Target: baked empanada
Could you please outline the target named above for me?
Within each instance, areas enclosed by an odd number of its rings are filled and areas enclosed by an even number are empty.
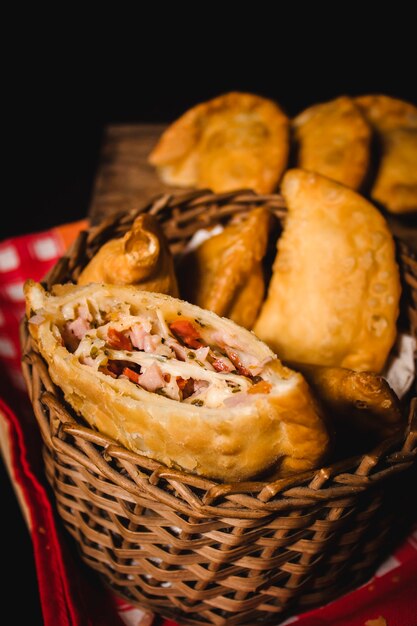
[[[401,100],[382,95],[370,95],[356,98],[356,102],[377,133],[381,150],[381,156],[378,170],[371,194],[374,199],[382,204],[390,211],[394,213],[401,213],[417,211],[417,107]]]
[[[287,204],[288,214],[283,234],[278,243],[278,249],[268,295],[254,328],[256,334],[270,346],[283,360],[340,366],[356,370],[380,371],[395,340],[397,319],[399,308],[400,284],[393,239],[381,213],[362,197],[350,189],[317,174],[296,169],[288,171],[283,179],[282,192]]]
[[[271,216],[267,209],[261,207],[253,210],[240,222],[226,226],[223,232],[208,239],[193,251],[185,256],[179,273],[180,279],[181,295],[188,301],[226,317],[247,328],[252,328],[258,314],[264,296],[265,286],[262,265],[262,260],[266,252]]]
[[[47,294],[39,284],[29,281],[25,287],[30,332],[47,364],[51,378],[62,390],[66,400],[90,425],[136,452],[156,459],[168,465],[206,476],[228,481],[248,479],[269,468],[279,467],[281,475],[316,467],[323,458],[328,446],[328,435],[317,406],[302,375],[284,367],[270,349],[247,330],[198,307],[165,295],[142,291],[134,287],[108,285],[68,286],[54,288],[57,295]]]
[[[165,237],[157,218],[147,213],[136,218],[131,229],[123,237],[110,240],[102,246],[81,273],[78,279],[78,284],[83,285],[94,282],[102,282],[110,284],[129,285],[136,285],[145,291],[153,291],[178,296],[178,290],[172,257]]]
[[[350,97],[343,96],[331,101],[311,106],[296,117],[293,121],[294,136],[297,146],[297,165],[301,168],[319,173],[354,189],[359,189],[367,173],[370,159],[370,148],[371,130],[360,110]]]
[[[209,188],[216,192],[228,191],[241,188],[250,188],[262,193],[269,193],[275,189],[287,164],[289,145],[289,122],[287,117],[273,101],[251,94],[232,92],[195,106],[184,114],[165,131],[149,157],[150,163],[157,167],[163,181],[172,185]]]
[[[347,368],[319,366],[299,363],[290,365],[303,374],[312,389],[336,427],[343,426],[346,430],[351,429],[352,433],[369,433],[376,435],[379,439],[383,439],[395,433],[404,421],[397,396],[384,378],[372,372],[357,372]]]

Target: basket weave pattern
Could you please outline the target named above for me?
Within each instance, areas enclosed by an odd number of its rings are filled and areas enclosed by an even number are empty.
[[[417,452],[417,403],[411,400],[408,429],[402,434],[384,442],[367,454],[274,482],[258,482],[224,485],[172,469],[128,450],[85,425],[65,403],[50,378],[46,366],[22,324],[25,378],[44,442],[44,455],[47,477],[54,490],[59,514],[78,544],[84,560],[102,574],[107,583],[124,598],[190,625],[276,623],[290,612],[329,601],[353,585],[363,581],[371,573],[381,553],[392,518],[383,505],[405,470],[414,462]],[[193,192],[174,196],[166,195],[133,213],[116,216],[80,235],[69,253],[59,261],[46,280],[47,286],[76,279],[83,267],[105,241],[126,232],[139,212],[148,211],[160,218],[174,254],[179,254],[195,231],[261,205],[267,206],[280,220],[285,219],[285,210],[281,196],[258,196],[248,191],[217,195],[207,192]],[[411,332],[417,336],[417,263],[402,244],[398,245],[404,283],[408,291],[407,314]]]

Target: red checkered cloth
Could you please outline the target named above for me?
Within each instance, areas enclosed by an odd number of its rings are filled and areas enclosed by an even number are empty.
[[[42,609],[46,626],[148,626],[157,619],[148,612],[132,606],[109,593],[94,574],[84,566],[74,553],[60,522],[55,513],[43,475],[40,450],[41,445],[33,414],[24,393],[24,383],[20,368],[20,350],[18,338],[18,323],[24,311],[22,285],[27,278],[41,279],[63,252],[86,222],[80,222],[41,233],[14,238],[0,243],[0,361],[3,371],[0,381],[0,442],[3,455],[32,536]],[[417,530],[415,530],[379,569],[373,579],[360,588],[321,608],[287,619],[282,624],[293,623],[297,626],[382,626],[385,618],[387,626],[417,626]],[[158,620],[159,626],[176,626],[171,620]]]

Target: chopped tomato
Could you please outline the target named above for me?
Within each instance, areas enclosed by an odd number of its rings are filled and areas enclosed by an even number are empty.
[[[124,375],[129,378],[130,381],[137,384],[139,383],[139,374],[127,367],[124,367],[122,373]]]
[[[133,348],[130,338],[121,332],[113,328],[108,328],[108,342],[109,346],[117,350],[126,350],[131,351]]]
[[[171,379],[171,375],[167,373],[163,375],[164,381],[168,383],[169,383]]]
[[[271,383],[268,382],[263,380],[255,384],[251,387],[248,390],[248,394],[253,394],[268,393],[271,391],[272,387]]]
[[[181,377],[176,377],[176,381],[179,388],[182,393],[182,398],[185,399],[194,393],[194,379],[190,378],[191,379],[184,379]]]
[[[202,340],[198,331],[192,323],[191,321],[184,319],[178,319],[173,322],[169,324],[170,330],[188,347],[195,349],[201,348],[204,344],[203,340]]]

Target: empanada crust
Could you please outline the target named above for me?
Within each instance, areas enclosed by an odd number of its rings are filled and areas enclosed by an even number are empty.
[[[124,285],[137,285],[143,290],[169,294],[175,296],[179,295],[173,260],[165,236],[157,219],[149,214],[142,214],[136,218],[131,228],[123,237],[107,241],[98,251],[82,271],[78,279],[78,285],[84,285],[95,282]]]
[[[252,94],[232,92],[195,106],[184,114],[165,131],[149,157],[150,163],[157,167],[163,180],[169,184],[181,186],[195,186],[201,188],[209,188],[216,192],[228,191],[243,188],[250,188],[262,193],[272,192],[276,187],[287,164],[289,145],[289,119],[273,101]]]
[[[184,299],[221,316],[228,317],[240,325],[250,329],[256,320],[264,295],[265,287],[262,266],[262,262],[267,247],[271,216],[267,209],[260,207],[253,210],[238,223],[226,226],[223,232],[208,239],[185,257],[179,274],[181,283],[181,292]]]
[[[38,312],[46,319],[40,325],[29,324],[30,331],[47,363],[51,378],[62,390],[68,403],[93,427],[135,452],[154,458],[165,464],[209,477],[231,482],[247,479],[278,463],[282,475],[295,471],[316,467],[327,453],[328,435],[319,410],[302,376],[284,367],[268,348],[251,333],[224,319],[190,304],[164,295],[145,292],[133,287],[123,287],[111,285],[91,285],[58,291],[62,296],[55,297],[44,293],[40,285],[29,281],[25,288],[28,316]],[[82,363],[63,346],[53,331],[53,325],[62,320],[61,305],[90,299],[97,307],[108,297],[114,298],[115,306],[120,302],[128,302],[138,310],[157,307],[166,315],[176,315],[179,310],[191,318],[197,318],[234,337],[260,360],[272,358],[270,366],[284,382],[276,393],[260,395],[253,403],[246,406],[211,409],[173,401],[168,398],[148,392],[124,379],[114,379]]]
[[[404,213],[417,211],[417,107],[401,100],[381,95],[370,95],[356,98],[356,102],[361,109],[378,136],[381,153],[379,167],[371,193],[372,197],[394,213]]]
[[[321,366],[306,364],[290,364],[297,370],[302,372],[315,394],[320,400],[332,422],[336,426],[341,425],[354,432],[365,434],[369,432],[375,435],[381,440],[395,433],[404,423],[399,401],[396,395],[384,378],[372,372],[356,372],[347,368]]]
[[[288,214],[283,234],[278,243],[278,251],[267,298],[254,328],[255,333],[263,340],[284,360],[325,365],[335,365],[357,370],[380,371],[395,340],[400,291],[399,271],[395,261],[394,242],[383,217],[376,208],[355,192],[320,175],[297,169],[286,172],[282,186],[282,192],[287,204]]]
[[[293,120],[294,137],[297,145],[297,167],[316,172],[354,189],[358,189],[361,185],[369,168],[371,131],[360,110],[350,97],[343,96],[334,100],[309,107]]]

